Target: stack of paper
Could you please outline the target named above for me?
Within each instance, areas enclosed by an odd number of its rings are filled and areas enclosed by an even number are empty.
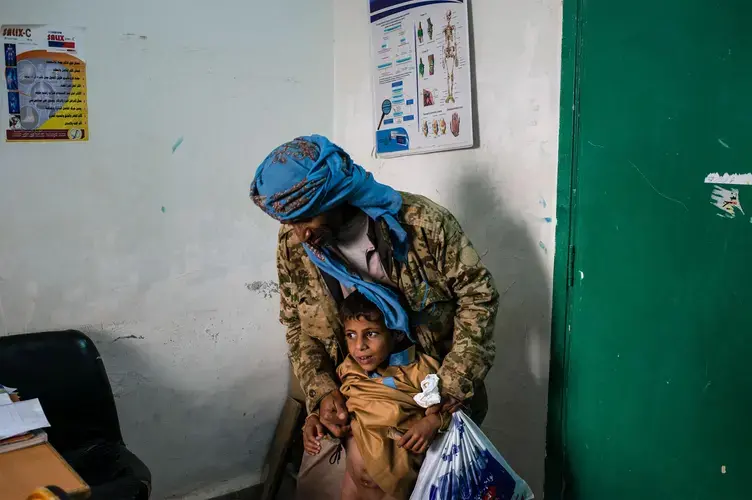
[[[48,427],[50,426],[38,399],[34,399],[26,401],[13,402],[9,396],[16,390],[0,386],[0,441],[5,439],[32,431]]]

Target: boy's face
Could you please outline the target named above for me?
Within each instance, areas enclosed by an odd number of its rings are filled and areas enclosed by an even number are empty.
[[[373,372],[390,356],[392,345],[391,333],[382,321],[373,322],[363,317],[355,319],[349,319],[344,321],[345,334],[349,352],[360,366],[368,372]]]

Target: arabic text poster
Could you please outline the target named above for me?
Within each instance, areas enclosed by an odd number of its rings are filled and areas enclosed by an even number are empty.
[[[89,135],[86,77],[86,61],[83,55],[84,30],[80,28],[62,28],[45,25],[5,25],[0,27],[4,54],[5,101],[1,115],[7,142],[86,141]]]

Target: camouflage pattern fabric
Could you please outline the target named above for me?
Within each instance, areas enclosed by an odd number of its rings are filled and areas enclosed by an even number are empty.
[[[409,249],[406,262],[400,263],[393,259],[389,268],[390,278],[404,295],[414,332],[421,351],[441,361],[439,375],[443,394],[452,396],[462,401],[472,398],[493,363],[495,355],[493,331],[498,305],[498,294],[491,275],[482,263],[480,257],[450,212],[425,197],[401,192],[403,204],[397,218],[408,233]],[[340,386],[334,370],[348,354],[336,302],[329,291],[321,274],[295,237],[291,226],[283,225],[279,233],[277,262],[281,297],[280,320],[287,330],[286,336],[294,371],[305,393],[308,412],[314,411],[323,397]],[[388,235],[388,228],[382,223],[378,228],[384,235]]]

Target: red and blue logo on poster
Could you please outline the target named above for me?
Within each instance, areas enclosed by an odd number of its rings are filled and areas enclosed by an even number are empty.
[[[66,39],[63,33],[59,32],[48,32],[48,48],[56,48],[75,49],[75,39]]]

